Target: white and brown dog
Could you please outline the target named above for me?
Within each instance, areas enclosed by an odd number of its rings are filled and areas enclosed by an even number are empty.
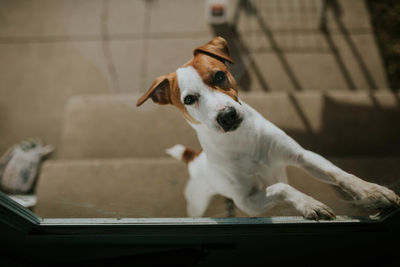
[[[233,200],[237,207],[251,216],[256,216],[276,205],[284,203],[291,205],[307,219],[332,219],[336,217],[329,207],[287,184],[286,166],[291,165],[303,168],[309,173],[323,182],[338,186],[352,197],[355,203],[366,208],[383,209],[399,207],[400,199],[394,192],[385,187],[364,181],[359,178],[340,169],[321,156],[303,148],[280,129],[263,117],[256,111],[238,98],[237,86],[225,63],[234,61],[229,56],[227,43],[223,38],[217,37],[208,43],[194,50],[194,57],[175,72],[157,78],[151,87],[137,102],[138,107],[149,98],[159,104],[172,104],[178,108],[188,122],[196,131],[203,150],[197,153],[181,145],[177,145],[167,150],[168,154],[187,163],[190,177],[185,190],[185,195],[188,204],[187,211],[189,216],[196,217],[203,215],[212,197],[217,193]]]

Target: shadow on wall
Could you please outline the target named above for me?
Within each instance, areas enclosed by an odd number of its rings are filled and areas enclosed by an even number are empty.
[[[374,106],[368,105],[368,106],[342,102],[334,99],[328,96],[323,96],[323,108],[321,112],[321,120],[322,124],[316,133],[294,131],[290,129],[282,129],[286,132],[306,148],[315,152],[324,154],[326,156],[381,156],[400,155],[400,124],[396,123],[400,120],[400,107],[399,103],[396,108],[381,107],[376,104]]]

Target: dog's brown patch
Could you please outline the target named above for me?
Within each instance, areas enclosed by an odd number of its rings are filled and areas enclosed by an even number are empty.
[[[200,53],[213,57],[223,62],[227,61],[232,64],[234,63],[230,55],[227,41],[224,38],[220,37],[215,37],[215,38],[206,44],[202,46],[197,48],[193,51],[195,56]]]
[[[198,151],[197,152],[192,149],[188,148],[185,148],[185,150],[183,154],[182,155],[182,161],[187,164],[192,161],[198,156],[201,154],[202,150]]]
[[[239,102],[236,82],[225,64],[226,61],[233,63],[233,61],[229,55],[229,51],[226,40],[221,37],[216,37],[208,43],[194,50],[194,57],[182,67],[192,66],[198,73],[203,81],[210,89],[219,91],[229,96],[234,100]],[[150,97],[154,102],[162,105],[171,104],[177,107],[188,121],[195,124],[201,124],[189,114],[185,106],[180,99],[180,90],[178,86],[177,74],[175,72],[158,77],[147,92],[138,100],[136,105],[140,106]],[[225,72],[225,78],[223,82],[215,83],[215,74],[219,71]]]
[[[233,64],[233,61],[230,57],[227,42],[221,37],[217,37],[208,43],[194,50],[194,58],[184,65],[183,67],[192,66],[198,73],[204,82],[210,89],[219,91],[229,96],[233,99],[238,102],[238,98],[237,85],[235,80],[229,71],[225,63],[227,61]],[[221,83],[215,83],[215,74],[219,71],[225,72],[226,79]]]
[[[188,112],[186,108],[182,102],[181,104],[180,97],[180,90],[178,84],[176,72],[168,74],[159,77],[155,80],[149,90],[141,97],[137,100],[136,106],[142,105],[146,100],[150,98],[156,103],[162,105],[171,104],[177,107],[182,113],[185,118],[192,123],[199,124],[199,122],[192,117]]]
[[[237,85],[235,80],[229,71],[226,65],[219,60],[204,54],[199,53],[195,55],[193,59],[184,65],[184,67],[191,66],[197,71],[202,80],[210,89],[219,91],[229,96],[234,100],[238,102],[238,98]],[[219,71],[225,72],[226,78],[222,83],[217,84],[214,80],[215,74]]]

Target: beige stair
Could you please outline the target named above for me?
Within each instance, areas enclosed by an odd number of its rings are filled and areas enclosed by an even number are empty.
[[[324,94],[311,92],[294,94],[281,93],[261,94],[241,94],[241,98],[278,126],[284,130],[304,147],[319,153],[332,156],[400,155],[400,101],[400,94],[395,95],[388,92],[380,92],[376,94],[343,92],[324,93]],[[191,147],[199,146],[194,132],[183,119],[179,111],[171,106],[157,106],[150,101],[140,108],[134,107],[139,95],[122,95],[76,96],[68,102],[59,154],[59,158],[104,158],[165,156],[164,150],[178,142]]]
[[[183,191],[188,175],[185,165],[167,157],[163,150],[177,143],[181,143],[193,147],[199,147],[195,134],[175,108],[166,106],[159,107],[150,102],[139,108],[134,107],[138,95],[118,95],[75,96],[69,101],[63,126],[62,145],[59,149],[59,159],[44,163],[37,189],[38,203],[34,211],[39,215],[45,217],[179,217],[186,216]],[[327,157],[344,169],[364,179],[391,187],[399,192],[400,156],[400,107],[399,96],[387,92],[365,93],[333,92],[328,94],[312,93],[287,94],[283,93],[259,94],[242,94],[242,99],[284,130],[302,145]],[[289,182],[298,189],[329,205],[339,215],[360,215],[365,213],[352,206],[340,197],[333,188],[309,177],[303,170],[288,168]],[[225,217],[229,215],[244,216],[239,210],[230,208],[222,197],[215,197],[207,211],[206,216],[215,217]],[[295,215],[294,211],[285,207],[277,207],[264,216]]]
[[[36,213],[44,217],[186,217],[183,189],[187,179],[186,166],[178,161],[167,158],[148,158],[146,159],[117,159],[49,161],[43,166],[37,193],[39,201],[35,209]],[[217,201],[220,205],[215,205],[207,212],[209,216],[226,217],[223,201]]]
[[[82,218],[95,217],[110,217],[114,218],[129,217],[186,217],[186,203],[183,192],[188,175],[185,165],[172,159],[162,158],[152,159],[89,159],[48,161],[43,167],[37,190],[38,202],[34,210],[37,215],[48,218],[65,217],[78,217]],[[333,159],[334,163],[348,171],[371,182],[376,182],[390,187],[400,193],[399,175],[400,171],[400,157],[396,158],[342,159]],[[331,207],[339,215],[365,215],[366,213],[349,204],[334,188],[318,181],[299,169],[290,167],[288,169],[289,183],[297,189],[314,197]],[[247,216],[238,210],[230,211],[222,197],[218,196],[213,199],[205,215],[209,217],[226,217],[233,212],[237,216]],[[279,206],[268,212],[263,216],[298,215],[294,210]]]

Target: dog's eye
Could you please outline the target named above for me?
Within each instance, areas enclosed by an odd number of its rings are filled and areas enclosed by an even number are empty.
[[[194,95],[189,95],[185,97],[184,100],[184,104],[187,105],[191,105],[195,103],[197,101],[198,97]]]
[[[222,71],[217,71],[214,76],[214,83],[216,84],[220,84],[225,81],[226,77],[226,74]]]

